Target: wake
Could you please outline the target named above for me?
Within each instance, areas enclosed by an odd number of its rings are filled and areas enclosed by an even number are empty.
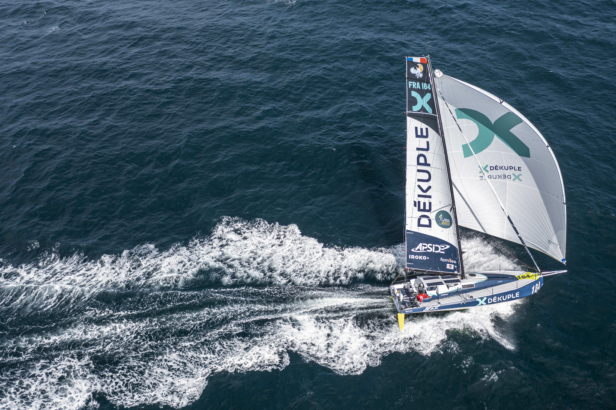
[[[92,261],[79,254],[65,259],[48,253],[34,263],[15,266],[5,263],[0,266],[0,315],[4,332],[0,334],[0,355],[2,359],[0,408],[60,408],[75,409],[94,404],[92,393],[103,393],[114,405],[131,406],[157,404],[181,407],[196,401],[206,387],[209,376],[219,372],[270,371],[288,366],[290,351],[342,375],[360,374],[369,366],[378,366],[383,357],[394,352],[416,352],[426,356],[442,349],[451,330],[467,330],[480,340],[495,340],[509,350],[516,345],[498,331],[493,318],[513,316],[518,302],[435,316],[417,315],[402,333],[398,329],[386,286],[400,272],[403,246],[375,249],[327,247],[312,238],[303,236],[296,225],[285,226],[226,217],[207,237],[194,238],[188,245],[177,245],[163,252],[149,244]],[[467,269],[515,269],[514,263],[492,252],[489,246],[479,238],[463,240]]]

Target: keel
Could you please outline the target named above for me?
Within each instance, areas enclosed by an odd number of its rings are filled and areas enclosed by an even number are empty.
[[[404,328],[405,314],[399,313],[398,314],[398,322],[400,330],[401,332]]]

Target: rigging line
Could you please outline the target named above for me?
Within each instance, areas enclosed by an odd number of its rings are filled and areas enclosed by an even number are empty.
[[[451,110],[440,89],[438,91],[446,105],[450,114],[457,126],[460,132],[464,138],[475,159],[476,160],[485,179],[497,200],[501,208],[511,225],[519,239],[522,244],[536,267],[537,271],[541,273],[541,271],[538,265],[524,241],[507,212],[505,208],[493,187],[486,174],[484,170],[481,166],[481,163],[478,159],[473,148],[462,130]]]
[[[553,276],[562,276],[561,273],[567,273],[567,271],[562,272],[560,271],[557,273],[553,273],[545,275],[542,274],[542,275],[545,279],[544,280],[544,286],[548,281],[552,281],[557,279],[552,277]]]
[[[567,270],[563,270],[559,271],[553,271],[548,272],[546,273],[541,276],[548,277],[559,275],[565,273],[567,273]]]
[[[391,284],[392,286],[395,282],[400,276],[403,272],[404,271],[400,272],[392,282]]]
[[[504,245],[493,236],[490,234],[488,234],[496,243],[500,245],[505,252],[506,252],[517,261],[523,265],[528,268],[533,269],[531,266],[525,263],[513,255],[512,253],[508,251]]]

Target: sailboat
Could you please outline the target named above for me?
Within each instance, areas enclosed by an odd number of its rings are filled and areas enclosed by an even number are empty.
[[[542,271],[531,253],[530,247],[566,265],[566,202],[562,176],[556,158],[545,138],[522,114],[501,99],[477,87],[432,69],[430,56],[422,57],[406,57],[407,125],[407,145],[405,239],[406,268],[390,286],[390,293],[397,309],[399,326],[403,329],[406,314],[467,309],[511,301],[535,294],[542,288],[545,277],[566,272],[566,270]],[[460,226],[523,246],[535,267],[524,271],[487,271],[477,272],[465,270],[459,230]]]

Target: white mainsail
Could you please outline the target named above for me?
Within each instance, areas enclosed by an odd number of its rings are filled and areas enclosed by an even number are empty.
[[[445,75],[435,78],[443,130],[446,142],[459,225],[518,243],[519,238],[501,208],[500,201],[527,245],[565,263],[566,251],[566,209],[564,188],[559,167],[554,155],[546,141],[536,128],[521,114],[502,100],[476,87]],[[490,180],[495,193],[490,187],[485,178]],[[477,161],[482,165],[483,173],[479,168]]]
[[[439,133],[434,96],[430,79],[431,74],[426,58],[407,58],[407,162],[406,185],[406,243],[407,265],[408,269],[457,274],[461,271],[459,257],[457,230],[445,155],[442,137]]]

